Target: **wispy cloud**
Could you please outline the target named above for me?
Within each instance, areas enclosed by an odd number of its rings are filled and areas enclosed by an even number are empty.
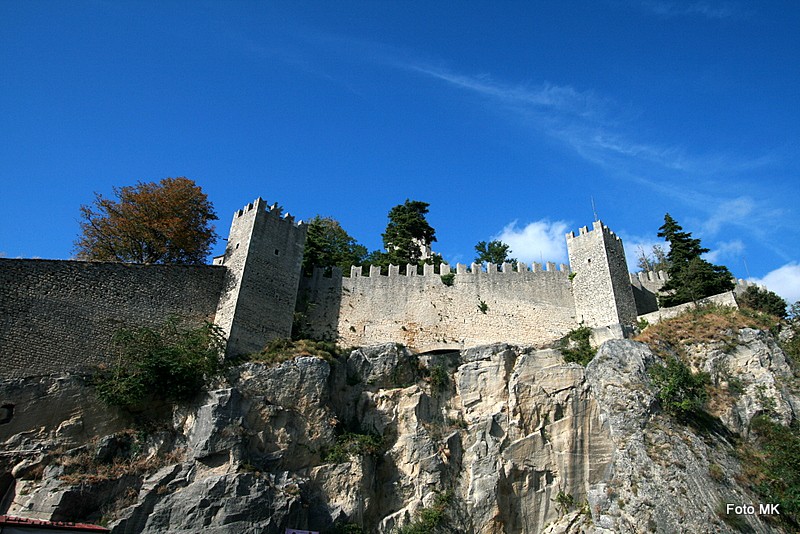
[[[628,181],[651,190],[663,198],[670,198],[705,214],[700,222],[703,235],[714,236],[724,227],[735,226],[760,238],[765,229],[780,224],[781,212],[747,196],[726,199],[723,191],[737,187],[734,180],[757,169],[768,166],[775,162],[774,155],[768,154],[750,158],[731,154],[695,154],[685,147],[643,140],[641,129],[626,119],[628,113],[611,100],[570,86],[559,86],[548,83],[530,84],[509,84],[498,81],[488,75],[469,76],[431,65],[414,64],[404,66],[415,72],[449,84],[453,87],[485,97],[487,103],[516,117],[524,117],[532,127],[569,147],[581,158],[598,166],[617,179]]]
[[[748,14],[749,10],[739,3],[718,1],[714,2],[676,2],[664,0],[641,0],[643,1],[637,2],[638,6],[646,11],[662,17],[669,18],[691,16],[700,16],[708,19],[717,20],[742,17]]]
[[[502,241],[510,246],[511,256],[525,263],[550,261],[557,262],[567,262],[567,256],[565,235],[570,225],[563,221],[552,221],[545,219],[529,223],[523,227],[519,226],[518,221],[513,221],[507,225],[493,238]]]
[[[713,263],[722,263],[729,262],[732,260],[740,259],[744,253],[746,247],[741,240],[735,239],[737,240],[724,241],[716,244],[709,252],[705,254],[705,259]]]
[[[409,69],[449,83],[455,86],[501,100],[509,104],[521,104],[544,110],[555,110],[559,112],[577,116],[589,117],[594,115],[598,110],[596,99],[590,92],[580,92],[569,86],[559,86],[547,83],[543,83],[535,85],[518,85],[514,86],[500,83],[495,81],[489,75],[473,76],[467,76],[453,73],[442,69],[421,65],[410,65]]]

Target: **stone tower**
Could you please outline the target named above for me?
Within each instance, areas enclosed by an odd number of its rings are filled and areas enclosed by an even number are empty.
[[[577,320],[590,327],[599,327],[618,324],[630,325],[636,323],[637,313],[622,242],[617,236],[599,221],[595,221],[591,232],[585,227],[580,228],[578,237],[572,231],[566,235],[568,252],[571,270],[574,274],[572,284]]]
[[[231,356],[260,351],[268,340],[282,337],[290,337],[299,282],[307,226],[301,222],[295,223],[293,217],[288,214],[281,216],[281,209],[276,204],[269,207],[263,199],[259,198],[234,214],[224,257],[214,258],[214,264],[227,266],[226,279],[216,312],[215,323],[222,328],[228,340],[225,356]]]

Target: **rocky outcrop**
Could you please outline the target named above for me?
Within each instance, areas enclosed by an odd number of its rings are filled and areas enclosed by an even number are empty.
[[[347,524],[360,526],[363,532],[386,533],[417,520],[423,510],[439,512],[442,531],[463,533],[606,532],[733,532],[720,513],[721,504],[755,502],[736,478],[740,468],[732,442],[746,433],[750,418],[769,407],[787,423],[795,417],[796,400],[782,384],[791,373],[779,348],[767,333],[743,330],[735,347],[695,346],[690,351],[697,367],[710,372],[715,383],[738,379],[742,394],[713,406],[716,424],[704,431],[681,425],[662,413],[647,369],[660,362],[644,344],[620,340],[606,342],[588,367],[565,363],[557,351],[494,345],[461,351],[415,355],[394,344],[362,348],[331,362],[315,357],[300,357],[275,365],[248,363],[229,369],[226,377],[190,405],[149,416],[137,426],[126,416],[102,407],[80,377],[49,377],[0,383],[0,400],[15,407],[11,421],[0,426],[0,490],[7,495],[0,512],[35,518],[104,521],[117,533],[195,532],[228,533],[254,532],[283,533],[286,527],[333,532]],[[745,515],[736,527],[770,533],[774,526]]]

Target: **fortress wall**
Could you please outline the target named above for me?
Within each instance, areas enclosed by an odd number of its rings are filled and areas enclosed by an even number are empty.
[[[194,324],[213,319],[223,282],[225,268],[210,266],[170,266],[52,260],[0,259],[0,377],[17,377],[76,370],[107,360],[113,349],[111,339],[115,332],[122,326],[160,326],[172,314]]]
[[[445,285],[440,276],[427,269],[425,274],[419,275],[411,268],[409,276],[399,274],[397,268],[389,268],[390,276],[379,275],[374,268],[370,276],[352,276],[344,279],[320,277],[315,284],[307,279],[303,285],[310,289],[312,308],[309,314],[310,329],[321,337],[338,338],[339,343],[348,347],[386,342],[399,342],[418,350],[467,347],[496,342],[539,345],[557,340],[577,325],[567,266],[560,271],[555,270],[555,265],[549,264],[550,270],[528,270],[499,272],[492,265],[485,273],[473,264],[473,272],[467,272],[465,266],[457,266],[452,286]],[[478,308],[482,300],[487,305],[486,314]],[[336,285],[340,280],[342,289],[337,290]]]
[[[297,301],[297,311],[304,314],[305,318],[302,322],[300,336],[309,338],[332,341],[336,340],[338,336],[338,324],[342,293],[343,279],[341,270],[334,268],[330,276],[323,276],[322,269],[315,268],[312,277],[301,277]]]
[[[636,305],[637,315],[641,315],[658,310],[658,303],[657,298],[658,292],[663,285],[668,279],[668,274],[664,271],[650,271],[646,272],[630,273],[630,279]]]

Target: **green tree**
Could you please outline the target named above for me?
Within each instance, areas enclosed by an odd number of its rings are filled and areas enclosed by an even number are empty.
[[[667,256],[670,265],[668,270],[669,280],[660,290],[665,294],[658,298],[661,306],[672,306],[697,300],[733,289],[732,275],[726,267],[713,265],[700,257],[709,250],[701,246],[699,239],[692,238],[690,232],[684,232],[681,226],[667,213],[665,217],[665,223],[659,230],[658,237],[664,238],[670,244],[670,250]]]
[[[183,177],[162,179],[159,183],[150,182],[113,189],[116,199],[106,198],[95,192],[95,201],[90,205],[83,205],[80,209],[82,234],[75,243],[76,257],[82,260],[172,264],[203,264],[217,238],[212,221],[217,219],[211,203],[194,181]]]
[[[656,365],[650,368],[649,372],[654,383],[659,389],[658,395],[663,409],[668,412],[685,421],[690,415],[698,413],[703,407],[707,398],[706,386],[710,383],[709,375],[702,372],[692,373],[691,369],[676,357],[669,357],[665,366]]]
[[[475,260],[476,264],[485,262],[494,264],[498,266],[505,262],[514,263],[518,261],[514,258],[510,258],[509,255],[512,252],[509,245],[499,240],[494,240],[489,242],[483,241],[478,242],[474,247],[477,253]]]
[[[367,254],[367,249],[361,245],[342,228],[339,222],[331,218],[317,215],[308,222],[307,233],[303,261],[303,271],[306,275],[310,275],[315,267],[322,267],[329,268],[335,266],[341,269],[345,275],[349,275],[351,265],[362,264]]]
[[[737,297],[738,304],[759,311],[771,314],[783,319],[787,318],[786,301],[774,292],[754,286],[749,286],[744,292]]]
[[[407,199],[404,204],[393,207],[388,214],[389,221],[385,231],[382,235],[384,246],[386,250],[385,257],[380,260],[388,264],[400,265],[403,269],[406,264],[419,264],[424,261],[424,251],[431,243],[436,241],[435,232],[424,216],[428,213],[429,204],[421,201],[413,201]]]

